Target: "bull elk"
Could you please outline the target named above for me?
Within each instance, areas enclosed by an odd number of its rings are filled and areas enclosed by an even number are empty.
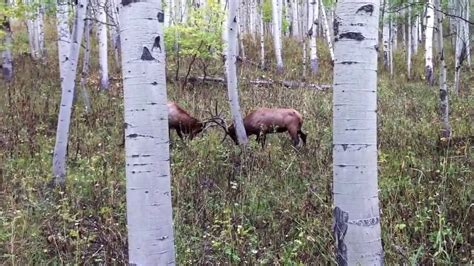
[[[247,136],[256,135],[256,141],[262,145],[262,149],[265,145],[266,139],[266,135],[272,133],[280,133],[288,131],[289,134],[292,140],[292,144],[296,147],[300,142],[300,137],[305,145],[307,136],[302,130],[303,119],[300,113],[294,109],[278,108],[260,108],[253,111],[246,116],[243,121]],[[224,140],[228,134],[236,145],[239,145],[234,124],[227,126],[224,119],[221,118],[218,124],[220,126],[224,129],[225,133]]]
[[[198,119],[195,118],[174,102],[167,102],[168,112],[168,116],[169,130],[174,129],[179,137],[183,140],[183,134],[188,135],[190,140],[191,140],[198,134],[203,131],[208,123],[202,122]]]
[[[174,129],[181,140],[184,138],[183,134],[188,136],[191,141],[195,136],[213,125],[211,123],[216,119],[212,117],[209,119],[202,121],[192,116],[175,102],[167,101],[168,115],[168,123],[170,132]],[[123,146],[125,142],[125,133],[123,139],[121,146]]]

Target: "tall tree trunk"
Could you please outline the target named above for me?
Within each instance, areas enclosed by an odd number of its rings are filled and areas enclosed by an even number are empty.
[[[291,18],[292,24],[291,22],[292,28],[292,36],[295,38],[299,39],[301,35],[300,34],[300,30],[298,20],[298,1],[296,0],[291,0],[291,10],[292,8],[291,16],[292,14]]]
[[[321,11],[323,26],[325,37],[328,44],[329,54],[330,52],[331,61],[334,62],[334,51],[332,41],[332,37],[329,26],[328,20],[326,14],[325,8],[322,0],[319,0],[320,7]]]
[[[86,113],[91,112],[91,106],[90,99],[86,84],[87,83],[87,79],[89,75],[90,57],[90,43],[91,25],[91,21],[86,19],[84,29],[84,48],[83,61],[81,77],[80,82],[82,98],[84,105]],[[87,13],[90,17],[90,9],[89,7]]]
[[[390,53],[391,55],[390,49],[391,45],[390,44],[390,23],[388,18],[387,20],[383,22],[382,38],[383,42],[383,56],[384,68],[387,70],[391,69],[390,68]]]
[[[307,66],[307,51],[306,38],[303,38],[302,43],[302,48],[303,52],[302,57],[303,75],[303,78],[306,78]]]
[[[433,0],[428,0],[426,7],[427,7],[426,14],[426,19],[425,42],[425,78],[429,85],[432,86],[434,82],[433,61],[433,37],[434,23],[434,19]]]
[[[389,17],[389,26],[390,24],[389,31],[389,63],[390,73],[390,77],[394,78],[394,66],[393,55],[396,48],[397,34],[396,28],[394,25],[393,21],[393,17]]]
[[[180,9],[181,21],[182,23],[186,23],[187,21],[187,5],[186,0],[180,0]]]
[[[250,1],[248,1],[248,8],[247,8],[249,15],[249,30],[252,41],[255,41],[256,37],[256,31],[257,33],[256,26],[256,22],[257,10],[256,1],[254,0]]]
[[[309,15],[308,22],[308,33],[307,33],[309,41],[310,51],[310,61],[311,71],[314,75],[318,73],[318,63],[317,46],[316,39],[318,24],[318,16],[319,12],[318,3],[320,3],[316,0],[308,0]]]
[[[243,145],[247,144],[248,141],[241,114],[239,101],[238,88],[237,71],[236,66],[238,53],[237,52],[237,36],[238,26],[237,15],[238,1],[229,1],[228,18],[227,22],[228,34],[228,45],[226,51],[227,59],[225,63],[227,75],[227,84],[229,101],[234,124],[236,129],[236,133],[239,144]]]
[[[411,79],[412,55],[412,28],[411,23],[412,25],[411,16],[411,5],[413,0],[409,0],[407,12],[407,18],[406,33],[407,43],[406,47],[407,55],[407,77],[409,81]]]
[[[223,50],[226,51],[227,47],[229,43],[228,36],[228,28],[227,26],[229,17],[228,14],[228,0],[221,0],[220,2],[222,11],[224,15],[222,31],[223,49]],[[224,52],[224,53],[225,55],[226,53]]]
[[[68,55],[64,63],[64,72],[62,73],[61,88],[62,92],[61,97],[60,109],[58,117],[58,121],[56,139],[53,156],[53,174],[55,185],[64,185],[66,178],[66,172],[67,150],[71,115],[74,96],[77,66],[81,44],[84,28],[85,16],[88,2],[85,0],[78,0],[76,7],[76,11],[72,36]]]
[[[68,23],[68,1],[64,0],[58,0],[57,5],[56,17],[57,21],[58,46],[59,69],[61,80],[64,80],[64,76],[66,71],[66,63],[69,53],[70,44],[71,40],[71,36],[70,29]]]
[[[472,36],[470,34],[470,27],[468,22],[470,18],[470,14],[471,2],[469,2],[473,0],[464,0],[465,3],[464,18],[467,21],[463,21],[464,29],[464,38],[466,45],[466,63],[469,68],[471,67],[471,48],[470,44]]]
[[[38,11],[36,8],[34,13],[27,12],[27,16],[29,16],[26,23],[27,27],[28,35],[29,42],[30,52],[32,59],[37,60],[41,58],[41,54],[39,44],[39,39],[38,24],[39,16]],[[28,0],[28,4],[33,5],[34,5],[34,2]]]
[[[2,23],[0,26],[0,31],[4,31],[5,36],[4,37],[3,42],[2,61],[1,63],[3,75],[5,81],[9,82],[12,80],[13,76],[13,59],[11,50],[12,42],[12,34],[10,22],[10,18],[6,16],[4,16]],[[9,1],[5,0],[5,4],[9,6]]]
[[[259,25],[260,45],[260,54],[261,68],[264,69],[265,69],[265,34],[264,29],[263,10],[262,6],[263,4],[263,0],[262,2],[259,6],[259,12],[258,16],[259,20]]]
[[[121,64],[120,59],[120,26],[118,10],[118,4],[119,6],[118,0],[111,0],[109,3],[109,17],[112,21],[113,26],[108,27],[110,32],[110,40],[111,38],[112,45],[114,52],[114,58],[117,68],[120,68]]]
[[[46,58],[45,37],[44,21],[45,17],[45,10],[44,3],[40,2],[38,8],[38,17],[36,21],[37,32],[38,36],[38,47],[39,53],[41,58],[44,59]]]
[[[243,6],[242,4],[238,10],[238,17],[237,21],[239,33],[238,34],[239,47],[240,47],[239,51],[242,58],[245,59],[245,49],[243,40],[244,36],[244,22],[243,22],[239,19],[244,16],[245,12],[244,4]],[[241,2],[244,3],[246,2]]]
[[[441,136],[445,138],[451,138],[451,128],[449,120],[449,103],[448,99],[447,78],[447,67],[445,61],[444,51],[443,28],[443,14],[436,12],[437,13],[436,17],[438,22],[438,38],[437,38],[439,50],[440,66],[439,87],[440,85],[440,114],[442,123]],[[439,9],[440,7],[440,0],[435,0],[436,8]]]
[[[149,0],[145,2],[122,1],[120,8],[122,59],[122,70],[124,90],[124,100],[126,175],[127,224],[128,232],[129,265],[175,265],[175,258],[170,175],[170,163],[167,98],[165,71],[164,22],[164,14],[161,8],[161,0]]]
[[[468,49],[468,45],[470,36],[465,33],[469,34],[468,30],[468,26],[466,22],[459,18],[457,19],[456,32],[455,59],[455,92],[459,94],[461,87],[461,72],[464,61],[468,58],[469,53]],[[467,5],[469,4],[468,0],[462,0],[457,2],[456,9],[456,14],[458,17],[466,19],[468,17],[466,13],[468,10]]]
[[[284,70],[284,67],[282,57],[282,44],[280,22],[281,12],[278,11],[281,10],[279,6],[280,4],[280,0],[272,0],[273,5],[272,6],[272,13],[273,29],[273,33],[274,47],[276,59],[277,66],[277,72],[281,74]]]
[[[107,90],[109,86],[108,69],[108,59],[107,28],[107,15],[106,0],[97,0],[97,29],[98,47],[99,53],[100,85],[100,89]]]
[[[412,25],[411,33],[412,47],[412,54],[417,54],[419,41],[418,32],[419,21],[420,17],[418,13],[416,13]],[[412,1],[414,0],[410,0]]]
[[[339,0],[337,4],[335,25],[335,35],[339,37],[335,43],[335,52],[333,108],[333,166],[334,180],[333,185],[334,207],[334,231],[336,242],[336,260],[339,265],[383,265],[383,251],[381,243],[381,230],[377,178],[377,56],[379,9],[380,4],[379,0]]]

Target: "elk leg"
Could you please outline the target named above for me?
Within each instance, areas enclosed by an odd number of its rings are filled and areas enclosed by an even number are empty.
[[[306,134],[300,129],[298,132],[302,140],[304,145],[306,145],[307,134]]]
[[[182,141],[183,141],[183,136],[180,129],[176,129],[177,134]]]
[[[298,131],[290,130],[288,131],[290,136],[292,140],[293,146],[296,147],[297,147],[300,141],[298,133]]]
[[[264,134],[262,135],[262,139],[261,143],[262,149],[264,149],[266,142],[266,134]]]
[[[259,132],[257,135],[256,139],[257,143],[261,144],[263,150],[266,140],[266,134],[262,132]]]

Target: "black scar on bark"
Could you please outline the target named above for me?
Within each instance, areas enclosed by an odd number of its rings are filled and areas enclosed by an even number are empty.
[[[343,33],[339,35],[339,39],[347,38],[348,39],[353,39],[359,41],[361,41],[365,39],[365,37],[359,32],[346,32],[348,33]]]
[[[334,18],[333,22],[333,26],[334,36],[338,36],[339,32],[338,28],[340,23],[337,18],[338,17]]]
[[[138,0],[122,0],[121,3],[123,6],[126,6],[132,3],[135,3],[140,1]]]
[[[447,96],[447,91],[445,90],[440,90],[440,99],[441,101],[445,101]]]
[[[156,59],[151,55],[151,54],[148,48],[144,46],[141,58],[141,60],[147,61],[151,61]]]
[[[371,17],[372,15],[374,10],[374,6],[372,4],[368,4],[366,5],[365,5],[359,8],[356,12],[356,14],[363,11],[363,12],[370,13]]]
[[[159,48],[161,54],[162,51],[160,42],[160,38],[161,40],[160,36],[156,36],[158,37],[155,37],[154,43],[151,50],[153,51],[154,48]]]
[[[237,17],[234,17],[233,22],[236,23],[237,23]]]
[[[347,232],[348,226],[349,214],[340,208],[336,206],[333,211],[334,223],[333,228],[333,232],[335,237],[336,243],[336,260],[338,265],[342,265],[344,266],[348,265],[347,260],[347,247],[344,241],[345,236]]]
[[[163,11],[159,11],[157,15],[158,20],[160,23],[164,22],[164,13]]]
[[[7,32],[11,31],[10,23],[7,19],[6,21],[4,21],[1,25],[0,29],[4,30],[5,31],[9,31]]]

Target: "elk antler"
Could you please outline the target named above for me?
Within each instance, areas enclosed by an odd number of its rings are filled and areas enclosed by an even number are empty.
[[[204,125],[205,125],[205,129],[207,129],[211,127],[217,126],[221,127],[224,131],[225,135],[221,141],[221,144],[226,138],[229,133],[227,128],[228,128],[225,120],[223,117],[222,112],[218,113],[218,103],[216,100],[214,113],[213,113],[210,108],[207,112],[210,116],[210,118],[203,121]]]

